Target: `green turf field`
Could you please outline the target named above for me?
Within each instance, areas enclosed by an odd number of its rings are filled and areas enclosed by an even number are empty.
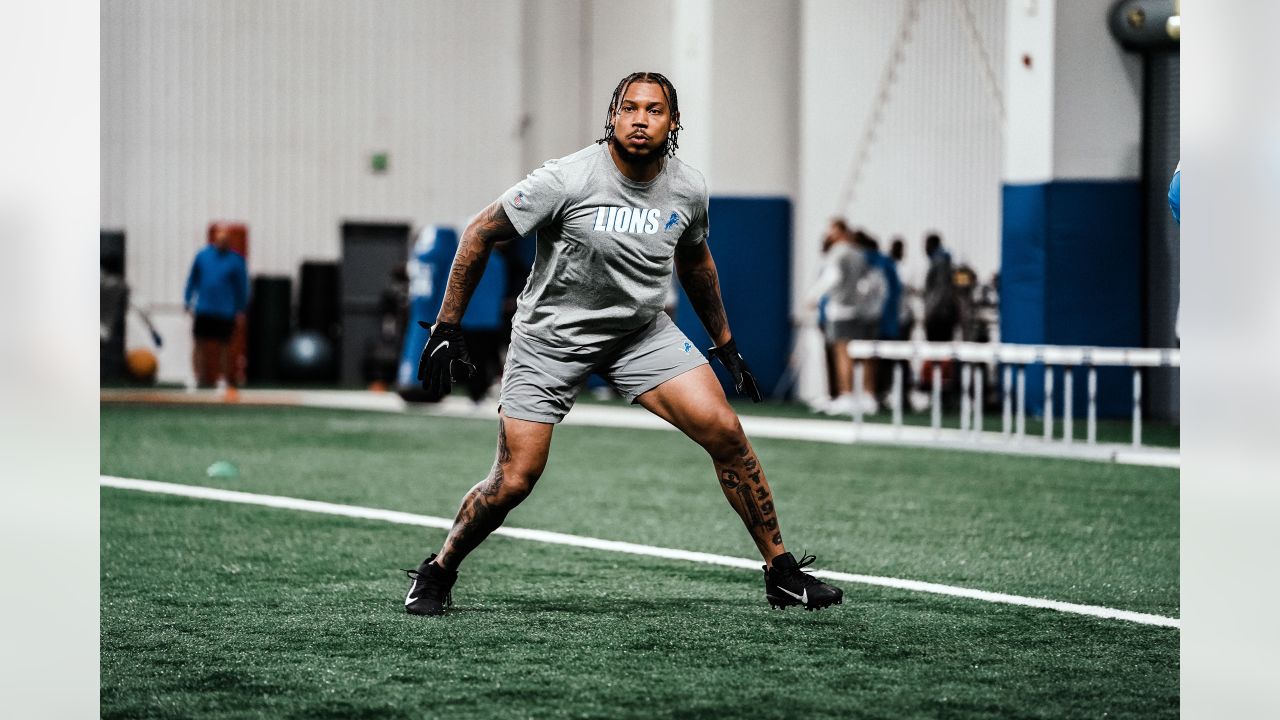
[[[412,618],[403,613],[404,573],[440,544],[444,531],[104,488],[102,495],[102,713],[104,717],[676,717],[1174,717],[1178,709],[1178,630],[868,586],[846,585],[846,604],[820,613],[769,610],[758,573],[495,537],[468,559],[455,592],[456,611],[443,618]],[[789,550],[815,552],[821,566],[1178,617],[1178,491],[1176,471],[1095,463],[761,439],[754,442],[773,486]],[[102,473],[448,516],[492,460],[495,422],[342,411],[244,407],[158,408],[104,405],[101,424]],[[746,534],[722,497],[701,451],[675,432],[557,427],[550,464],[535,494],[509,517],[508,525],[747,557],[753,552]],[[203,471],[217,459],[236,463],[241,477],[210,479]]]

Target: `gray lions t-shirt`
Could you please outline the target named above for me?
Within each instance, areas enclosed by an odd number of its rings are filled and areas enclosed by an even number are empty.
[[[663,309],[665,294],[671,280],[675,247],[704,242],[708,234],[707,189],[701,173],[671,157],[658,176],[646,184],[627,179],[617,168],[603,143],[546,163],[503,194],[501,200],[511,223],[523,236],[537,230],[537,251],[533,268],[519,301],[512,329],[523,336],[564,347],[595,347],[645,326]]]

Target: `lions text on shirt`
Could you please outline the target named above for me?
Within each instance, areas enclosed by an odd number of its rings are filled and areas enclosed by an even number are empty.
[[[537,231],[537,254],[513,322],[514,331],[532,339],[563,346],[595,347],[647,325],[662,308],[671,277],[676,246],[703,243],[708,235],[707,192],[703,176],[677,158],[668,158],[657,178],[645,184],[628,179],[616,167],[606,145],[598,143],[558,160],[550,160],[502,195],[502,204],[511,222],[522,235]]]

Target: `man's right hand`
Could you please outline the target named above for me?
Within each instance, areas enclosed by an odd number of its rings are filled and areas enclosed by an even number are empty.
[[[430,338],[423,349],[418,369],[418,378],[432,401],[440,399],[449,392],[452,382],[467,379],[476,371],[469,356],[461,328],[456,324],[439,322],[433,327],[425,322],[419,321],[420,326],[431,330]]]

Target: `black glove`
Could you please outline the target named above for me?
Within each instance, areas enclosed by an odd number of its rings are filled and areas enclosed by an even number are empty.
[[[737,349],[735,342],[732,338],[722,346],[710,348],[708,352],[719,361],[732,375],[735,389],[739,394],[747,396],[757,403],[762,401],[762,395],[757,382],[748,365]]]
[[[447,394],[453,381],[468,379],[476,371],[468,353],[462,331],[458,325],[439,321],[434,327],[423,321],[419,321],[420,326],[431,330],[430,336],[422,352],[417,375],[430,399],[437,400]]]

